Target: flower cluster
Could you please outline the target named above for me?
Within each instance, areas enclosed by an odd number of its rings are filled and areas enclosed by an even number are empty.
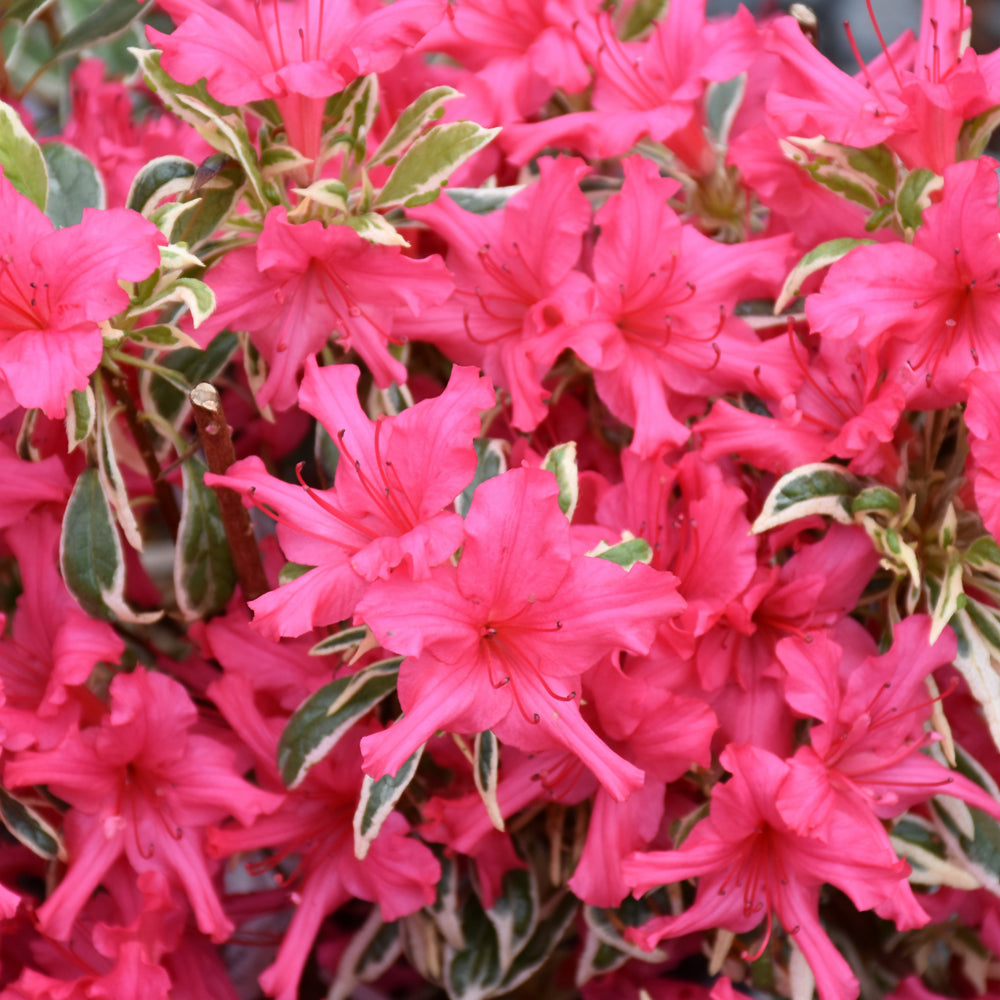
[[[778,1000],[930,1000],[1000,994],[1000,184],[989,144],[1000,119],[1000,53],[976,54],[963,0],[924,0],[920,33],[883,41],[881,55],[852,76],[828,63],[809,35],[807,13],[707,17],[705,0],[350,0],[160,0],[159,9],[82,14],[80,4],[7,5],[0,80],[0,1000],[409,996],[728,1000],[741,991]]]

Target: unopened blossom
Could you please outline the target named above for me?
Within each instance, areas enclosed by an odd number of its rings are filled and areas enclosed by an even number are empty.
[[[366,622],[384,647],[407,656],[399,671],[398,694],[405,714],[390,729],[362,740],[366,770],[375,777],[396,772],[402,763],[439,728],[465,733],[493,729],[503,741],[528,750],[563,746],[578,757],[617,800],[642,784],[644,774],[605,744],[580,714],[581,676],[603,658],[620,649],[646,652],[659,624],[683,608],[673,576],[638,565],[628,572],[608,561],[573,554],[569,525],[557,502],[559,488],[552,473],[520,467],[478,486],[466,523],[460,563],[435,567],[427,580],[410,580],[397,574],[372,586],[357,609],[357,618]]]
[[[0,350],[0,387],[10,394],[5,412],[17,405],[40,408],[49,417],[62,418],[70,391],[85,389],[103,354],[103,339],[100,324],[129,306],[129,297],[119,280],[138,281],[150,275],[160,263],[159,245],[166,241],[154,225],[137,213],[122,208],[103,211],[85,208],[81,223],[58,230],[33,203],[0,174]]]

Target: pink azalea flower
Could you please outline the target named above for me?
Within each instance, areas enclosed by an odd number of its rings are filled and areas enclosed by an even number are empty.
[[[474,72],[483,83],[498,96],[498,124],[522,119],[537,112],[558,88],[571,93],[584,89],[592,78],[578,44],[576,31],[580,14],[591,13],[597,6],[596,0],[541,0],[462,0],[453,6],[453,16],[446,18],[428,34],[421,47],[430,52],[443,52]]]
[[[924,681],[932,671],[951,663],[956,654],[956,635],[947,628],[933,646],[930,642],[931,618],[914,614],[894,627],[892,648],[882,656],[876,656],[871,639],[860,627],[837,633],[843,645],[821,636],[810,646],[790,637],[778,643],[777,655],[787,670],[786,697],[797,713],[821,720],[809,731],[810,745],[799,749],[792,763],[792,771],[777,803],[784,819],[798,831],[826,838],[824,828],[834,812],[848,813],[860,824],[866,814],[889,819],[937,794],[951,795],[1000,819],[1000,803],[966,778],[920,752],[938,737],[923,730],[932,708]]]
[[[245,824],[281,803],[281,797],[260,790],[244,781],[235,770],[232,751],[213,737],[191,732],[197,721],[197,710],[182,686],[166,676],[141,669],[116,676],[110,685],[111,709],[98,726],[72,730],[58,747],[44,752],[22,751],[5,766],[4,779],[9,786],[45,785],[72,807],[64,820],[70,867],[60,883],[37,912],[41,931],[58,940],[67,940],[82,907],[114,862],[124,854],[135,872],[157,870],[186,891],[200,931],[220,943],[233,931],[215,892],[203,849],[204,828],[232,814]]]
[[[269,367],[268,378],[256,398],[259,404],[286,410],[296,402],[299,373],[307,357],[312,357],[333,337],[345,350],[354,348],[368,366],[380,387],[406,382],[406,368],[389,353],[395,318],[402,307],[417,315],[428,306],[443,302],[453,287],[441,258],[415,260],[402,255],[399,247],[370,244],[347,225],[325,226],[316,219],[297,226],[289,221],[284,208],[274,208],[266,215],[263,230],[255,244],[229,252],[207,278],[217,297],[217,310],[197,331],[203,344],[225,327],[247,331]]]
[[[642,772],[610,749],[583,720],[578,703],[581,676],[598,661],[618,649],[646,652],[659,623],[682,608],[674,578],[639,565],[627,573],[613,563],[572,554],[569,525],[557,504],[558,488],[552,474],[522,467],[479,485],[465,523],[466,533],[459,565],[436,567],[427,580],[411,581],[397,575],[373,585],[357,608],[357,619],[367,622],[382,646],[407,656],[400,670],[398,693],[405,715],[387,731],[362,740],[366,770],[374,776],[393,772],[439,728],[468,733],[492,728],[503,741],[525,750],[562,746],[578,756],[615,798],[622,800],[642,783]]]
[[[906,403],[904,388],[895,381],[884,377],[871,355],[856,346],[823,339],[814,352],[790,329],[788,341],[805,378],[800,387],[773,407],[773,417],[740,409],[721,399],[715,403],[709,415],[696,424],[703,457],[710,462],[733,453],[758,468],[780,474],[798,466],[835,457],[850,459],[849,467],[856,472],[892,481],[900,461],[894,436]]]
[[[592,214],[590,204],[577,185],[588,169],[580,160],[566,158],[541,160],[539,181],[513,197],[503,211],[484,216],[462,210],[448,198],[410,213],[435,229],[449,244],[447,263],[456,283],[455,294],[439,308],[427,310],[418,320],[402,317],[396,328],[411,338],[433,342],[459,363],[478,365],[497,386],[509,391],[513,407],[512,424],[520,430],[533,430],[547,415],[542,381],[562,347],[561,335],[571,341],[583,359],[594,360],[587,336],[592,297],[591,282],[577,267]]]
[[[684,158],[695,167],[698,155],[711,155],[703,134],[700,107],[708,81],[732,79],[746,69],[758,49],[757,28],[750,13],[742,6],[735,16],[714,23],[705,21],[705,0],[692,0],[671,6],[664,17],[653,22],[651,34],[641,41],[623,42],[616,38],[611,16],[602,10],[576,31],[587,63],[594,69],[593,110],[563,115],[538,124],[512,126],[504,135],[512,160],[523,164],[545,146],[568,147],[594,158],[622,155],[644,136],[673,147],[682,132],[697,152]]]
[[[493,404],[493,388],[471,368],[455,368],[444,392],[434,400],[425,400],[391,418],[370,422],[358,403],[356,387],[360,372],[355,366],[328,366],[320,369],[310,357],[300,396],[302,407],[320,420],[341,452],[333,490],[319,490],[288,484],[268,475],[259,457],[238,461],[225,476],[207,476],[206,481],[243,492],[276,512],[278,539],[287,558],[317,568],[252,602],[255,626],[268,637],[291,636],[350,617],[369,582],[384,576],[403,563],[416,578],[426,577],[430,567],[449,558],[461,544],[463,527],[459,514],[444,510],[473,479],[477,459],[472,443],[480,428],[479,412]]]
[[[71,390],[83,390],[102,357],[103,339],[99,323],[122,311],[129,303],[129,295],[120,285],[119,280],[138,281],[148,276],[160,263],[158,245],[166,242],[155,226],[136,213],[123,209],[85,210],[80,224],[56,230],[45,215],[0,175],[0,269],[0,382],[20,406],[41,408],[48,417],[61,418],[65,412],[65,401]],[[4,412],[14,407],[8,403]]]
[[[634,854],[622,864],[626,880],[638,892],[699,875],[696,902],[684,914],[656,918],[628,935],[648,950],[662,940],[717,926],[745,934],[766,919],[765,937],[753,957],[764,952],[775,916],[796,942],[813,971],[821,1000],[852,1000],[858,995],[858,982],[822,928],[817,914],[821,884],[828,882],[843,890],[860,910],[870,909],[892,898],[910,867],[872,838],[869,830],[838,819],[829,843],[796,834],[783,819],[775,804],[790,767],[777,757],[755,746],[728,746],[720,759],[733,778],[713,787],[709,812],[677,850]]]
[[[164,0],[162,6],[178,23],[178,29],[168,35],[147,27],[147,38],[163,51],[162,63],[167,72],[182,83],[192,84],[205,77],[209,93],[220,101],[236,106],[271,97],[280,109],[290,143],[311,160],[318,156],[326,98],[343,90],[356,76],[389,70],[444,15],[444,0],[399,0],[387,6],[373,0],[295,0],[269,3],[240,0]]]
[[[0,639],[0,681],[5,699],[0,707],[0,724],[7,731],[2,743],[7,750],[20,750],[34,745],[45,751],[58,744],[72,724],[79,721],[85,709],[101,705],[84,686],[98,662],[118,663],[125,645],[109,624],[87,616],[67,590],[57,566],[61,522],[41,512],[23,521],[16,530],[9,530],[5,538],[19,565],[23,588],[8,633]]]
[[[600,231],[593,257],[596,298],[593,336],[601,343],[601,355],[593,359],[579,351],[571,329],[564,334],[559,346],[574,348],[595,368],[595,382],[602,399],[616,416],[636,430],[631,447],[644,457],[686,441],[690,433],[683,421],[690,414],[703,412],[705,398],[729,390],[746,390],[779,398],[797,386],[803,377],[786,344],[779,340],[764,342],[733,311],[739,299],[774,293],[784,276],[791,237],[783,237],[737,246],[718,244],[680,220],[666,202],[680,188],[676,182],[662,178],[650,160],[634,156],[624,162],[625,180],[621,193],[610,198],[596,216]]]
[[[812,328],[824,337],[841,341],[849,339],[873,352],[892,378],[905,386],[909,407],[942,407],[965,399],[961,383],[978,365],[989,371],[1000,371],[1000,338],[996,337],[1000,314],[1000,265],[997,252],[1000,217],[995,160],[985,157],[945,168],[942,201],[928,208],[911,246],[902,242],[858,247],[831,267],[819,292],[808,297],[805,308]]]
[[[209,832],[209,851],[218,857],[265,848],[276,851],[274,862],[251,866],[258,875],[293,852],[299,857],[294,913],[275,962],[260,975],[260,983],[267,995],[283,1000],[295,1000],[305,964],[324,918],[354,897],[376,902],[388,923],[432,903],[441,873],[440,865],[427,846],[408,836],[410,826],[399,812],[390,814],[363,861],[355,857],[353,823],[363,777],[357,739],[346,736],[322,762],[310,770],[301,788],[287,794],[283,805],[269,816],[261,817],[245,830],[234,828],[214,829]],[[233,728],[254,751],[260,776],[267,783],[281,785],[275,765],[278,739],[286,720],[282,717],[265,719],[255,707],[249,686],[242,677],[228,676],[209,691]]]
[[[965,413],[965,422],[968,428],[971,459],[969,473],[972,482],[977,508],[986,528],[995,538],[1000,536],[1000,372],[985,372],[980,370],[972,373],[967,381],[968,401]]]
[[[861,148],[885,142],[909,168],[927,167],[939,173],[956,160],[958,139],[964,123],[1000,103],[1000,79],[997,74],[999,53],[979,57],[965,42],[973,11],[968,6],[948,0],[925,0],[919,39],[907,32],[883,51],[883,55],[853,78],[834,67],[805,37],[793,18],[783,18],[773,21],[764,46],[782,58],[767,99],[767,107],[781,135],[815,136]]]

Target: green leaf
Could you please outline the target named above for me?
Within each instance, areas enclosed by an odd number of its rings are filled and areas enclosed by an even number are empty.
[[[962,127],[957,144],[956,157],[956,162],[969,159],[978,159],[985,151],[989,144],[995,130],[1000,124],[1000,106],[996,106],[965,122]]]
[[[46,1],[44,0],[13,0],[15,1],[5,5],[0,5],[0,25],[10,21],[24,21]]]
[[[161,156],[150,161],[139,170],[132,181],[127,199],[127,207],[148,217],[153,208],[170,198],[189,191],[197,168],[193,162],[181,156]]]
[[[506,454],[503,440],[479,438],[473,443],[478,457],[476,473],[472,481],[455,500],[455,509],[463,518],[467,516],[475,491],[479,484],[505,472],[507,468]]]
[[[335,977],[324,1000],[349,1000],[359,983],[372,982],[384,974],[402,952],[402,942],[399,923],[383,923],[380,908],[375,906],[360,929],[355,932],[337,962]]]
[[[363,625],[346,628],[319,641],[309,651],[310,656],[325,656],[343,652],[356,647],[362,643],[370,634],[367,626]]]
[[[949,554],[943,579],[935,581],[938,591],[931,611],[932,623],[929,639],[930,644],[935,643],[957,610],[965,606],[966,598],[963,587],[963,567],[960,555],[953,550]]]
[[[645,539],[633,537],[627,531],[622,535],[630,535],[621,542],[613,546],[609,546],[603,542],[599,542],[597,546],[586,554],[593,557],[613,562],[627,570],[631,569],[636,563],[648,564],[652,561],[653,550]]]
[[[359,216],[350,216],[345,220],[345,224],[351,227],[361,236],[373,244],[406,247],[410,245],[400,232],[393,227],[382,215],[376,212],[368,212]]]
[[[354,723],[395,690],[398,669],[403,657],[393,657],[370,665],[353,675],[338,679],[320,689],[303,702],[286,725],[279,742],[277,761],[282,780],[292,790],[303,781],[309,769],[325,757]]]
[[[436,126],[419,137],[397,163],[386,183],[377,196],[374,207],[385,209],[394,206],[412,206],[433,200],[450,175],[465,161],[489,143],[500,132],[499,128],[486,129],[474,122],[463,121]]]
[[[816,514],[827,516],[840,523],[853,524],[850,510],[852,498],[861,490],[855,477],[841,466],[823,463],[812,463],[800,467],[781,477],[772,489],[764,504],[762,511],[752,526],[752,533],[757,534],[783,524]]]
[[[494,828],[500,831],[504,830],[504,820],[498,803],[497,794],[500,746],[492,731],[487,730],[476,734],[474,745],[474,781]]]
[[[66,431],[69,451],[71,451],[90,436],[95,429],[96,407],[94,393],[89,384],[85,390],[73,390],[68,400],[66,416]]]
[[[152,5],[151,1],[141,5],[134,0],[105,0],[107,1],[65,33],[53,50],[53,60],[77,53],[96,44],[110,40],[125,32],[128,27],[145,13]]]
[[[970,598],[964,609],[959,609],[949,622],[959,638],[958,654],[953,664],[966,681],[972,695],[980,705],[995,745],[1000,748],[1000,648],[1000,622],[991,611]]]
[[[461,948],[446,946],[445,953],[443,984],[451,1000],[482,1000],[487,997],[493,996],[504,972],[500,964],[499,947],[495,928],[487,916],[478,897],[470,892],[465,898],[461,913],[463,944]]]
[[[424,750],[422,744],[399,768],[394,775],[386,774],[374,781],[368,774],[364,777],[358,805],[353,820],[355,857],[360,860],[364,859],[383,825],[415,775]]]
[[[541,468],[554,473],[559,489],[559,505],[566,518],[571,521],[579,499],[579,476],[577,464],[577,444],[571,441],[554,447],[548,451]]]
[[[527,980],[548,961],[565,936],[579,909],[580,903],[570,892],[564,892],[548,902],[533,934],[506,971],[501,986],[502,992],[512,990]]]
[[[42,859],[50,861],[57,860],[65,861],[67,856],[64,844],[58,832],[27,804],[4,789],[0,787],[0,821],[11,835],[20,843]]]
[[[45,211],[48,194],[48,179],[45,160],[40,148],[23,124],[17,112],[9,105],[0,100],[0,165],[6,178],[18,192],[31,200],[40,210]]]
[[[746,89],[747,73],[742,73],[727,81],[710,83],[707,88],[705,98],[706,118],[711,135],[716,144],[723,149],[727,147],[732,124],[742,104]]]
[[[99,391],[94,394],[95,406],[95,423],[99,480],[103,490],[114,511],[119,525],[129,544],[137,551],[143,551],[143,541],[138,523],[132,510],[127,490],[114,444],[114,412],[107,408],[103,390],[98,382]]]
[[[429,122],[442,116],[446,102],[462,96],[459,92],[448,86],[440,86],[424,92],[401,113],[367,165],[369,169],[381,163],[392,164],[405,152]]]
[[[234,333],[224,332],[217,335],[203,350],[199,348],[179,348],[161,361],[161,368],[176,373],[179,385],[151,372],[143,372],[139,380],[145,407],[154,410],[167,420],[176,424],[183,420],[191,407],[187,394],[194,386],[204,381],[210,382],[225,368],[237,347],[239,341]]]
[[[877,486],[861,490],[853,499],[851,505],[851,514],[879,512],[878,513],[894,514],[898,513],[901,507],[901,502],[897,493],[887,487]]]
[[[329,146],[338,132],[349,136],[353,145],[363,144],[366,136],[374,121],[378,106],[378,79],[376,74],[369,74],[362,77],[357,78],[343,91],[328,100],[323,118],[330,123],[324,131],[323,140],[324,147]]]
[[[503,876],[501,893],[486,914],[495,929],[498,946],[500,967],[505,971],[510,969],[517,955],[526,945],[537,928],[540,906],[539,892],[536,878],[532,869],[512,869]]]
[[[133,302],[128,311],[128,316],[137,316],[150,311],[160,311],[169,305],[178,305],[186,307],[190,313],[195,329],[214,311],[216,303],[215,294],[209,285],[197,278],[181,276],[162,284],[149,296]]]
[[[963,557],[966,563],[980,572],[996,579],[1000,579],[1000,546],[991,535],[983,535],[973,541],[964,552]]]
[[[284,564],[279,572],[279,576],[278,581],[279,587],[284,586],[311,571],[315,567],[288,561]]]
[[[61,573],[69,591],[85,611],[93,617],[145,624],[160,618],[162,613],[136,614],[125,601],[125,567],[122,547],[111,508],[101,484],[97,468],[87,468],[77,479],[65,510],[62,525],[59,556]]]
[[[172,244],[182,243],[191,248],[196,248],[214,236],[229,216],[236,210],[246,186],[246,176],[241,164],[224,154],[214,154],[198,167],[193,179],[190,191],[183,194],[178,199],[184,206],[184,210],[175,217],[167,236]]]
[[[80,151],[61,142],[53,141],[42,146],[42,153],[46,163],[49,183],[46,213],[57,229],[78,224],[81,220],[85,208],[105,209],[106,201],[104,183],[94,164]]]
[[[930,195],[943,187],[943,178],[926,168],[919,168],[909,173],[896,198],[896,210],[905,229],[914,231],[922,225],[924,210],[931,205]]]
[[[629,41],[637,38],[645,32],[662,14],[666,8],[668,0],[637,0],[628,11],[628,16],[620,35],[621,41]]]
[[[804,170],[818,183],[871,211],[878,209],[881,200],[890,197],[893,185],[888,185],[884,182],[888,176],[883,153],[877,152],[878,146],[862,150],[828,141],[822,137],[812,138],[790,137],[779,141],[784,154]]]
[[[447,188],[446,195],[466,211],[476,214],[487,214],[503,208],[516,195],[525,189],[528,185],[515,185],[510,186],[491,188]]]
[[[196,457],[183,463],[182,511],[174,560],[173,579],[178,607],[186,620],[190,621],[207,617],[224,609],[235,587],[236,579],[222,518],[214,491],[203,483],[205,467]]]
[[[813,274],[842,259],[856,247],[874,243],[874,240],[850,238],[845,237],[824,242],[807,253],[791,271],[785,281],[774,305],[774,314],[778,315],[799,295],[803,284]]]
[[[894,190],[897,182],[896,164],[892,152],[885,146],[880,144],[871,147],[856,149],[849,147],[846,155],[848,165],[854,169],[870,177],[882,188],[887,192]]]

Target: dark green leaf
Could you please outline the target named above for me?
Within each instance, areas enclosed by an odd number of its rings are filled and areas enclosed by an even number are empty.
[[[414,777],[424,750],[423,744],[399,767],[395,774],[386,774],[375,780],[366,775],[363,781],[358,805],[353,819],[355,855],[359,860],[364,858],[388,817]]]
[[[58,59],[111,39],[123,33],[130,24],[142,16],[152,5],[151,1],[141,5],[134,0],[108,0],[89,16],[80,21],[64,34],[53,50],[53,58]]]
[[[65,848],[57,831],[41,818],[39,814],[25,803],[0,787],[0,820],[14,838],[38,856],[46,860],[66,859]]]
[[[54,141],[43,144],[42,153],[46,162],[49,184],[46,213],[57,228],[78,224],[81,220],[85,208],[103,209],[105,205],[105,191],[103,181],[95,166],[83,153],[64,143]]]
[[[309,769],[325,757],[354,723],[394,690],[402,656],[372,664],[356,674],[336,680],[315,692],[299,707],[284,729],[279,743],[277,760],[282,779],[288,788],[294,788],[304,779]]]
[[[192,458],[182,465],[183,486],[182,510],[174,561],[174,587],[179,609],[186,619],[193,620],[207,617],[224,609],[234,590],[236,579],[216,494],[202,482],[206,467],[197,459]]]

